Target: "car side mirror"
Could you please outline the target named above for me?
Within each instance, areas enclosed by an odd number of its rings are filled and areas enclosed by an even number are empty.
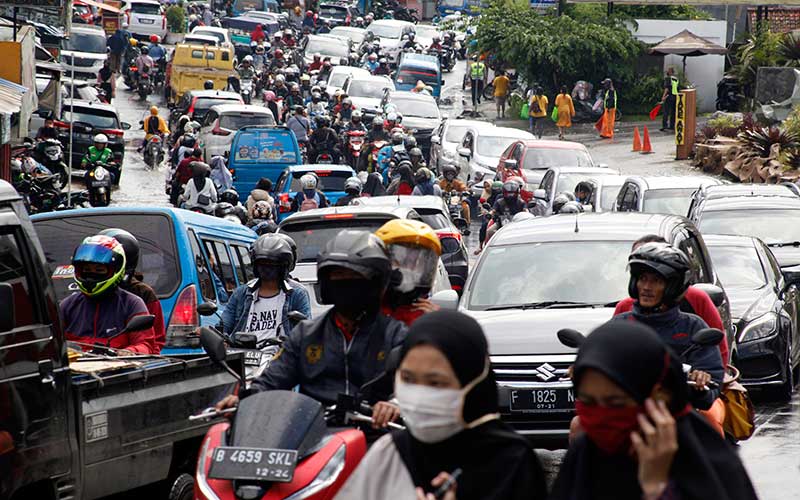
[[[471,156],[471,152],[469,148],[463,147],[458,147],[457,151],[459,155],[465,158],[469,158]]]
[[[796,266],[794,267],[781,270],[783,276],[786,283],[786,288],[792,285],[800,285],[800,266]]]
[[[213,362],[219,364],[224,363],[226,356],[226,349],[224,339],[208,327],[201,327],[200,332],[200,343]]]
[[[15,325],[15,304],[13,286],[8,283],[0,283],[0,303],[4,304],[4,306],[0,308],[0,332],[6,332],[14,329]]]
[[[433,135],[432,137],[431,135],[430,142],[433,144],[437,144],[437,145],[441,143],[439,136]]]
[[[715,307],[720,307],[725,301],[726,296],[724,291],[719,287],[713,284],[707,283],[698,283],[693,285],[694,288],[701,290],[707,294],[710,298]]]
[[[514,159],[504,159],[504,167],[508,169],[516,169],[518,164],[518,161]]]
[[[724,337],[724,333],[718,329],[710,328],[705,328],[695,333],[692,337],[692,343],[701,346],[709,347],[718,345]]]
[[[431,302],[437,305],[444,310],[450,310],[454,311],[457,310],[459,297],[457,292],[454,290],[442,290],[437,292],[431,296]]]
[[[217,305],[213,302],[204,302],[197,306],[197,312],[202,316],[211,316],[215,314],[218,309]]]
[[[545,190],[540,188],[541,189],[535,189],[533,195],[535,199],[544,200],[546,201],[547,197],[546,196],[546,192]]]
[[[155,316],[153,315],[137,315],[130,319],[127,323],[124,329],[124,332],[136,332],[146,330],[152,328],[154,324]]]
[[[131,129],[131,124],[126,122],[121,122],[121,126],[122,130],[127,130]]]

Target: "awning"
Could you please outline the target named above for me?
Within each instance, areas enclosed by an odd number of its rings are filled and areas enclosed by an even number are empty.
[[[102,10],[106,10],[113,13],[119,13],[120,9],[116,8],[106,4],[92,0],[81,0],[79,2]]]
[[[21,109],[23,96],[29,90],[25,87],[1,78],[0,78],[0,113],[9,114],[18,113]]]
[[[727,49],[693,33],[687,30],[685,30],[680,33],[664,40],[650,49],[650,54],[661,55],[677,55],[687,57],[693,57],[705,55],[721,55],[727,53]]]

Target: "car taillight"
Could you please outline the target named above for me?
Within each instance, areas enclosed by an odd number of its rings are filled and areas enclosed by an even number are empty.
[[[194,98],[191,103],[186,113],[187,115],[192,116],[193,112],[194,112],[194,108],[196,101],[197,98]]]
[[[169,323],[166,330],[167,343],[172,346],[186,346],[190,342],[185,338],[190,334],[194,334],[195,330],[199,326],[197,308],[197,294],[195,285],[191,284],[181,291],[173,308]]]
[[[436,233],[440,240],[441,241],[445,239],[446,238],[453,238],[461,242],[462,238],[462,236],[460,232],[453,232],[441,231],[443,232],[438,232]]]
[[[281,193],[279,196],[279,203],[280,201],[279,212],[284,213],[291,211],[291,205],[289,199],[289,193]]]
[[[463,288],[463,286],[459,285],[451,285],[451,289],[457,292],[460,292]]]
[[[164,15],[162,15],[162,30],[166,29],[166,16]]]
[[[103,130],[102,133],[106,135],[114,136],[119,137],[123,137],[124,131],[119,129],[109,129],[107,130]]]
[[[64,129],[68,129],[70,128],[70,124],[65,122],[59,121],[54,121],[54,127],[57,128]]]
[[[230,135],[231,131],[220,128],[219,124],[219,120],[217,120],[214,127],[211,132],[214,135],[222,136],[226,136]]]
[[[343,213],[341,214],[328,214],[323,216],[323,219],[348,219],[353,218],[356,216],[354,214],[350,213]]]

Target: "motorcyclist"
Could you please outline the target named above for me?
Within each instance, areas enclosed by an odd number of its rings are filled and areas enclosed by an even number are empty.
[[[81,162],[81,168],[86,169],[89,164],[94,164],[102,166],[110,171],[112,175],[116,175],[118,171],[114,168],[110,170],[109,166],[113,159],[113,153],[108,146],[108,137],[104,134],[96,134],[93,139],[93,145],[89,147]]]
[[[150,116],[144,120],[143,127],[145,134],[143,146],[146,145],[152,136],[157,135],[163,139],[165,137],[170,133],[169,129],[165,120],[159,116],[159,111],[157,106],[151,106],[150,111]]]
[[[488,242],[496,231],[500,228],[501,223],[505,219],[510,221],[514,215],[525,210],[525,203],[520,197],[520,192],[521,188],[518,182],[511,180],[507,180],[503,185],[503,195],[494,204],[491,211],[491,216],[494,223],[491,227],[488,227],[485,241]]]
[[[241,91],[241,80],[253,80],[255,77],[255,70],[253,66],[253,55],[246,55],[240,64],[236,67],[236,71],[238,78],[229,79],[233,89],[237,93]]]
[[[326,116],[318,116],[316,119],[317,127],[311,135],[309,140],[311,148],[308,156],[316,160],[318,155],[323,152],[329,152],[333,158],[333,163],[338,163],[341,156],[340,151],[338,147],[339,139],[335,131],[330,126],[330,119]]]
[[[386,113],[386,118],[383,124],[384,130],[389,133],[390,133],[396,128],[400,126],[399,121],[399,117],[397,113],[393,111]]]
[[[327,208],[330,204],[323,192],[318,189],[318,178],[312,173],[308,173],[301,176],[300,180],[301,190],[297,193],[292,201],[290,210],[293,212],[302,211],[319,208]]]
[[[282,43],[285,48],[291,49],[296,46],[296,42],[292,34],[289,30],[284,30],[282,38]]]
[[[205,82],[204,80],[203,89],[206,90],[213,90],[214,88],[214,81],[212,80],[206,80]]]
[[[370,72],[370,73],[375,74],[375,71],[379,68],[378,57],[376,53],[370,53],[367,58],[367,59],[362,67]]]
[[[170,203],[176,206],[180,206],[179,197],[183,186],[191,180],[192,176],[192,164],[195,162],[202,162],[202,150],[199,148],[194,148],[191,152],[185,151],[184,156],[178,164],[172,174],[170,194]]]
[[[333,67],[329,57],[323,59],[322,66],[318,75],[318,81],[327,81],[329,78]]]
[[[135,60],[135,64],[138,69],[137,73],[135,75],[135,81],[138,82],[140,75],[144,73],[152,73],[153,68],[155,64],[152,58],[149,54],[149,49],[147,46],[143,46],[140,51],[139,56]]]
[[[487,239],[487,233],[489,222],[491,219],[491,209],[499,199],[501,199],[503,192],[503,182],[498,180],[491,182],[488,193],[479,200],[481,204],[480,211],[482,218],[481,227],[479,231],[479,248],[474,251],[475,256],[476,255],[480,254]],[[483,193],[487,193],[485,189]]]
[[[214,205],[217,201],[217,193],[212,180],[209,178],[210,168],[207,164],[199,161],[195,161],[191,163],[192,177],[185,185],[184,192],[180,197],[183,202],[182,207],[188,210],[194,210],[209,214],[213,213]]]
[[[275,47],[272,56],[273,56],[269,66],[269,71],[274,73],[286,67],[286,61],[284,57],[284,52],[281,48]]]
[[[388,60],[385,58],[379,58],[378,63],[378,67],[374,70],[373,75],[385,75],[387,76],[391,74],[391,69],[389,66]]]
[[[258,43],[266,40],[267,36],[264,30],[265,26],[262,24],[257,24],[250,34],[250,41]]]
[[[467,185],[457,177],[458,173],[458,169],[453,164],[447,164],[442,167],[442,177],[439,182],[439,185],[444,192],[469,193],[469,189]],[[463,217],[469,226],[471,221],[470,214],[470,207],[465,198],[461,202],[461,212]]]
[[[313,71],[317,71],[321,69],[322,67],[322,62],[321,55],[317,53],[315,53],[314,55],[313,53],[313,58],[312,62],[308,65],[308,68],[307,68],[309,72]]]
[[[231,187],[220,192],[218,190],[218,201],[221,203],[228,203],[233,207],[235,215],[241,220],[242,224],[246,224],[248,217],[247,209],[240,203],[240,198],[238,192]]]
[[[363,189],[363,185],[361,181],[358,177],[353,176],[346,179],[343,189],[346,194],[338,199],[334,206],[345,206],[350,205],[353,200],[360,197]]]
[[[110,104],[115,96],[116,84],[116,78],[117,76],[112,69],[108,60],[106,60],[101,68],[98,72],[97,79],[97,83],[105,94],[106,101]]]
[[[250,391],[287,390],[298,387],[299,391],[327,405],[335,404],[340,394],[354,394],[367,382],[377,378],[385,372],[387,355],[405,340],[406,328],[402,323],[380,313],[380,304],[391,275],[391,263],[384,244],[377,236],[365,231],[343,230],[330,239],[317,257],[318,296],[321,302],[333,306],[323,316],[302,322],[293,329],[284,343],[280,353],[263,373],[252,382]],[[377,390],[361,395],[370,403],[376,403],[372,414],[381,428],[400,414],[396,407],[384,402],[391,394]],[[220,410],[238,405],[238,396],[227,396],[215,406]]]
[[[314,12],[310,10],[307,10],[304,18],[302,24],[303,28],[310,28],[311,30],[315,29],[316,25],[316,21],[314,17]]]
[[[275,75],[275,80],[274,85],[272,90],[278,99],[285,99],[289,95],[290,91],[287,85],[286,86],[285,76],[281,74]]]
[[[442,249],[439,238],[430,226],[420,221],[405,219],[394,219],[385,224],[374,233],[385,243],[391,259],[393,278],[383,300],[382,312],[402,322],[409,326],[424,313],[440,309],[428,299],[437,274],[437,268]]]
[[[365,132],[366,134],[367,130],[362,120],[362,114],[360,110],[354,109],[351,113],[349,120],[343,129],[343,133],[345,134],[348,132]]]
[[[304,109],[302,105],[296,105],[294,108],[294,114],[286,120],[286,126],[293,131],[299,143],[303,144],[309,142],[309,133],[311,128],[309,120],[304,114]]]
[[[331,29],[330,24],[327,20],[322,20],[321,24],[317,30],[318,35],[319,34],[325,34],[330,33]]]
[[[411,147],[408,151],[409,158],[412,164],[412,170],[415,172],[424,167],[427,167],[427,165],[423,158],[423,154],[421,149],[417,147]]]
[[[300,87],[301,93],[304,99],[310,98],[312,91],[311,78],[309,74],[303,73],[300,77]]]
[[[429,48],[430,51],[441,51],[443,50],[443,46],[440,40],[440,36],[435,36],[432,38],[432,42]]]
[[[44,120],[43,126],[38,129],[36,137],[36,141],[42,141],[50,139],[58,139],[58,132],[54,125],[54,119],[51,117]]]
[[[299,84],[294,82],[289,85],[290,91],[284,100],[284,121],[286,121],[288,113],[293,110],[296,111],[299,106],[304,112],[304,100],[302,96]]]
[[[261,200],[255,203],[252,210],[252,218],[245,224],[255,232],[260,235],[277,232],[278,227],[272,216],[272,207],[267,201]]]
[[[256,43],[253,49],[254,66],[257,71],[263,69],[267,61],[266,49],[263,43]]]
[[[311,100],[306,104],[307,112],[310,118],[313,119],[317,116],[321,116],[326,114],[327,110],[327,105],[322,99],[322,97],[319,91],[316,91],[311,93]]]
[[[273,34],[272,43],[272,47],[276,50],[282,50],[284,47],[282,33],[279,29],[279,31],[277,31]]]
[[[271,111],[277,123],[280,121],[280,111],[277,104],[276,99],[277,97],[274,91],[270,90],[265,90],[263,94],[263,98],[265,103],[265,107],[266,107]]]
[[[157,65],[160,61],[165,58],[166,54],[166,50],[160,43],[160,37],[154,34],[149,36],[150,43],[149,50],[148,54]]]
[[[419,196],[428,195],[441,196],[442,192],[440,186],[435,181],[433,173],[427,167],[421,167],[414,174],[414,181],[415,185],[411,195]]]
[[[73,253],[72,262],[74,269],[74,277],[79,291],[74,292],[59,303],[59,308],[67,340],[83,343],[83,349],[91,349],[96,343],[116,349],[119,354],[157,354],[153,328],[119,335],[133,316],[149,314],[147,308],[141,298],[120,288],[119,284],[125,278],[126,260],[123,246],[113,237],[102,235],[86,237]]]
[[[408,35],[404,35],[405,41],[402,46],[402,50],[410,50],[412,51],[416,49],[418,45],[415,40],[415,36],[414,32],[410,32]]]
[[[140,245],[136,237],[127,231],[116,228],[108,228],[97,234],[111,237],[117,240],[123,247],[126,257],[125,274],[119,285],[122,289],[131,293],[142,299],[149,313],[154,316],[153,330],[156,353],[160,352],[165,344],[166,338],[163,311],[159,300],[153,288],[143,281],[143,275],[136,270],[139,262],[140,252]]]

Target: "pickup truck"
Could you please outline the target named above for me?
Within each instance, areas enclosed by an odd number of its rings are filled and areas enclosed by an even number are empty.
[[[226,89],[228,81],[228,77],[237,75],[234,68],[235,55],[232,47],[201,45],[195,44],[177,44],[168,63],[166,73],[165,93],[170,103],[175,103],[187,90],[204,89],[204,81],[211,80],[214,84],[214,89]]]
[[[69,351],[60,325],[58,305],[44,254],[21,199],[11,185],[0,180],[0,353],[0,499],[22,500],[93,499],[147,485],[155,499],[186,500],[193,498],[193,474],[201,441],[212,422],[191,421],[187,418],[233,390],[237,379],[204,356],[185,357],[147,356],[116,357],[98,356],[86,363],[86,355],[77,358]]]

